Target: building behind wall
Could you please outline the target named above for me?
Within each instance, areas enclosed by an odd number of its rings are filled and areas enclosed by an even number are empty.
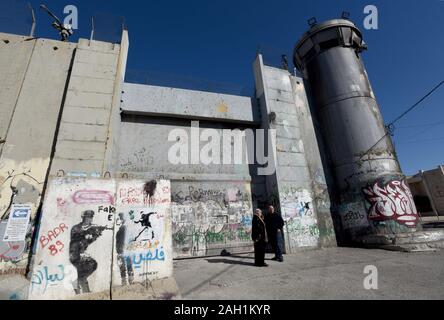
[[[442,165],[435,169],[424,171],[420,171],[419,173],[408,178],[408,182],[413,194],[415,202],[423,222],[434,222],[443,220],[444,212],[444,167]]]

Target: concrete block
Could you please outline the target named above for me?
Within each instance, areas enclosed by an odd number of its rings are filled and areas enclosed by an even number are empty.
[[[120,45],[108,42],[93,40],[92,41],[88,39],[79,39],[78,44],[78,48],[82,50],[92,51],[96,51],[101,52],[118,54],[120,49]]]
[[[50,173],[52,175],[56,175],[62,169],[66,174],[70,172],[76,172],[87,173],[88,175],[93,174],[97,174],[102,175],[103,160],[81,160],[83,161],[75,160],[71,160],[63,159],[56,157],[53,160]]]
[[[283,74],[276,78],[268,77],[267,78],[267,82],[268,90],[275,90],[281,93],[292,93],[292,88],[289,75],[288,74]]]
[[[276,149],[278,152],[297,153],[304,153],[304,145],[302,141],[302,140],[289,139],[283,138],[277,138],[276,141]]]
[[[296,107],[296,106],[293,101],[288,101],[278,100],[278,98],[273,99],[269,98],[267,102],[268,108],[270,111],[268,112],[278,112],[297,116],[298,114]]]
[[[278,138],[283,138],[290,139],[299,140],[301,139],[301,135],[300,128],[298,127],[294,127],[285,125],[275,124],[273,122],[273,128],[276,129],[276,134]]]
[[[90,142],[106,142],[107,138],[107,127],[103,125],[88,125],[84,124],[68,123],[62,122],[60,129],[59,136],[59,140],[89,141]]]
[[[112,290],[112,300],[174,300],[181,299],[181,295],[176,281],[173,277],[163,279],[155,280],[145,283],[136,284],[128,286],[120,287],[114,287]]]
[[[106,109],[111,109],[112,103],[112,95],[106,93],[90,92],[85,92],[77,90],[70,89],[67,94],[66,101],[65,105],[77,107],[84,107]]]
[[[295,101],[292,93],[272,88],[268,88],[268,100],[280,102],[293,105],[292,107],[294,110],[296,106],[294,104]]]
[[[100,79],[115,80],[116,76],[116,66],[106,65],[97,65],[89,63],[80,62],[76,62],[73,67],[72,74],[73,76],[88,77],[96,78]]]
[[[115,80],[110,80],[98,78],[93,78],[81,76],[76,76],[72,75],[70,81],[69,89],[74,91],[91,92],[96,93],[113,94],[114,90],[114,86]]]
[[[89,50],[79,49],[76,53],[76,58],[75,62],[87,63],[102,66],[117,66],[118,54],[114,52],[104,52]]]
[[[444,241],[444,229],[437,229],[439,230],[427,231],[418,232],[403,234],[397,234],[395,238],[394,244],[399,245],[403,244],[426,243],[438,241]]]
[[[283,76],[287,76],[287,77],[291,74],[286,70],[282,70],[284,69],[268,66],[264,66],[263,69],[263,71],[266,75],[267,79],[269,78],[274,79],[278,79]]]
[[[311,182],[311,178],[309,174],[309,171],[307,167],[296,167],[278,166],[277,170],[278,178],[282,181],[293,181],[298,183],[299,184],[310,184]]]
[[[279,166],[294,167],[308,167],[307,161],[304,154],[300,153],[277,152],[277,158]]]
[[[82,161],[83,160],[96,160],[101,161],[104,159],[105,145],[101,142],[91,142],[79,141],[63,140],[59,140],[57,144],[56,151],[57,156],[59,159],[76,160]]]
[[[65,106],[63,113],[62,120],[63,122],[70,123],[92,125],[107,125],[109,120],[109,111],[105,109],[89,108],[79,107]]]
[[[26,277],[18,275],[14,275],[10,276],[0,276],[0,300],[27,300],[28,296],[29,285],[30,285],[29,281]]]

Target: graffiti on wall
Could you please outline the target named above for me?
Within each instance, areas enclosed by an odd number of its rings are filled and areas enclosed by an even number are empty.
[[[344,204],[338,207],[338,211],[340,212],[340,216],[342,220],[342,225],[344,229],[364,228],[369,226],[368,218],[365,212],[365,208],[361,200],[361,202],[350,203]]]
[[[118,181],[102,179],[74,178],[59,178],[50,181],[43,208],[29,294],[30,299],[65,299],[84,294],[104,292],[109,292],[111,280],[115,286],[126,285],[143,281],[171,276],[172,266],[170,213],[170,188],[169,181]]]
[[[301,247],[312,247],[318,245],[320,234],[316,217],[313,206],[313,200],[311,194],[307,190],[294,188],[295,187],[282,187],[279,196],[279,200],[282,216],[286,224],[285,230],[286,242],[290,249]]]
[[[369,205],[368,212],[368,216],[370,220],[376,221],[393,220],[400,224],[410,227],[416,227],[418,220],[418,213],[414,203],[412,194],[405,180],[401,181],[394,180],[381,187],[377,181],[373,186],[368,186],[362,190]]]
[[[171,227],[170,211],[171,199],[170,182],[163,180],[154,180],[146,182],[141,181],[123,181],[118,183],[116,204],[118,213],[115,224],[116,235],[115,240],[115,255],[117,263],[114,267],[113,276],[113,285],[124,285],[143,282],[170,276],[172,272]]]
[[[34,177],[32,170],[24,167],[22,170],[15,170],[13,169],[7,170],[8,166],[4,162],[0,164],[0,272],[6,274],[25,274],[22,271],[26,266],[33,231],[34,219],[38,205],[39,207],[41,189],[43,184]],[[28,202],[31,206],[31,222],[27,229],[25,241],[3,241],[7,223],[11,209],[14,204],[23,204]]]
[[[78,295],[104,291],[109,288],[109,280],[110,276],[113,232],[115,204],[115,182],[111,180],[76,178],[59,178],[50,181],[43,207],[39,230],[37,237],[38,241],[36,251],[29,295],[31,299],[61,299],[68,298]]]
[[[227,188],[220,188],[210,184],[198,188],[192,185],[182,184],[176,184],[172,197],[173,243],[175,257],[200,256],[211,254],[218,254],[224,249],[240,247],[248,247],[251,243],[251,228],[252,214],[251,193],[248,186],[233,184]]]

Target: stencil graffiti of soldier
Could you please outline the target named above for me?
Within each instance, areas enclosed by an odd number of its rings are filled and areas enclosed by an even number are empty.
[[[77,270],[78,276],[77,282],[74,289],[76,294],[87,293],[91,293],[87,279],[97,268],[97,262],[86,252],[87,248],[101,236],[104,230],[113,230],[108,228],[105,226],[101,226],[93,225],[92,223],[95,211],[89,210],[82,212],[82,222],[74,226],[71,231],[71,237],[69,251],[70,262],[72,263]]]
[[[124,254],[125,244],[125,239],[127,226],[125,224],[126,221],[123,213],[119,213],[120,227],[116,234],[116,245],[117,257],[120,270],[122,285],[127,285],[127,280],[131,285],[133,282],[133,273],[132,260],[128,258],[125,258]],[[128,275],[128,280],[127,278]]]

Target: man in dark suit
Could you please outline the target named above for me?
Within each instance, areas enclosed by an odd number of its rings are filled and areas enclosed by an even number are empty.
[[[269,240],[275,254],[275,257],[271,260],[277,260],[275,261],[283,262],[282,248],[283,244],[283,231],[284,223],[283,219],[280,214],[276,213],[274,206],[269,206],[269,212],[265,219],[265,223],[266,223]]]
[[[265,256],[265,248],[268,241],[266,226],[264,221],[262,212],[260,209],[256,209],[254,215],[252,222],[252,239],[254,242],[255,262],[255,266],[264,267],[269,266],[264,262]]]

